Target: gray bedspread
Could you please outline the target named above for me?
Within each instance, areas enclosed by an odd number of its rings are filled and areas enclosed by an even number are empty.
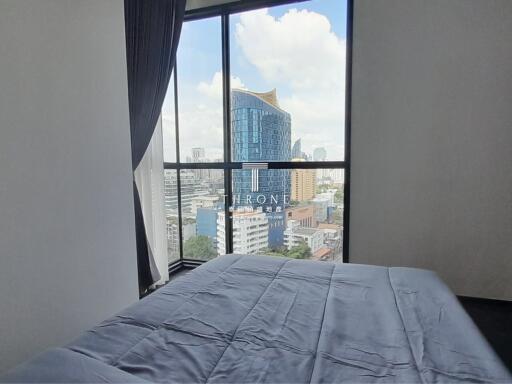
[[[155,292],[131,307],[87,332],[66,347],[49,350],[10,372],[3,380],[9,382],[117,382],[220,383],[503,383],[512,381],[506,370],[450,291],[432,271],[307,261],[261,256],[228,255],[216,258]]]

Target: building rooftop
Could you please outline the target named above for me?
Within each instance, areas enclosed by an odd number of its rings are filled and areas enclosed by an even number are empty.
[[[236,211],[232,212],[232,216],[235,218],[242,217],[252,217],[261,216],[265,217],[265,214],[262,212],[255,211],[251,212],[243,212],[234,210]],[[219,211],[219,214],[223,216],[224,216],[224,212],[223,211]]]
[[[323,223],[319,223],[318,226],[319,229],[328,229],[337,230],[341,230],[342,227],[341,226],[337,224]]]
[[[295,206],[291,206],[287,208],[286,207],[286,212],[298,212],[305,211],[309,210],[314,209],[314,205],[306,203],[304,204],[300,204]]]
[[[333,251],[327,247],[322,247],[316,251],[311,258],[313,260],[320,260],[324,257],[328,256]]]
[[[256,97],[277,109],[282,110],[279,105],[277,98],[277,92],[275,88],[270,91],[261,93],[249,91],[250,90],[240,89],[233,89],[233,91],[241,92],[252,95]]]
[[[319,231],[317,229],[300,227],[298,228],[294,228],[293,230],[293,234],[303,235],[310,236],[314,235],[314,234]]]
[[[217,196],[195,196],[197,197],[193,197],[191,200],[205,201],[205,200],[214,202],[219,200],[219,197]]]

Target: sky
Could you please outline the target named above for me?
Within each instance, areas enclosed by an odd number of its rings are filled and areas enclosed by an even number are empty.
[[[327,151],[327,160],[343,160],[344,156],[346,2],[342,0],[313,0],[305,2],[230,15],[231,87],[266,93],[276,87],[280,107],[291,114],[292,145],[297,138],[302,138],[302,150],[311,155],[315,147],[324,147]],[[179,120],[181,162],[191,155],[191,147],[204,147],[207,159],[222,159],[222,123],[221,23],[220,17],[184,23],[177,58]],[[163,109],[164,143],[165,161],[175,162],[174,115],[173,93],[169,91]]]

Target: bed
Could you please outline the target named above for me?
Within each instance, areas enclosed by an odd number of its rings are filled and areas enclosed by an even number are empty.
[[[67,346],[49,350],[9,372],[3,381],[10,382],[102,382],[123,383],[148,382],[193,383],[441,383],[449,382],[503,383],[512,381],[509,374],[450,291],[433,271],[405,268],[394,268],[298,260],[266,256],[227,255],[219,257],[168,284],[129,308],[85,333]]]

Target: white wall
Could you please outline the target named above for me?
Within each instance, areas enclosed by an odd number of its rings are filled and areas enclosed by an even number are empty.
[[[457,294],[512,300],[512,0],[356,0],[354,18],[353,68],[352,161],[350,256],[352,262],[429,268],[438,272]]]
[[[125,49],[123,0],[0,0],[0,372],[46,348],[66,343],[81,332],[138,299],[136,264]]]

